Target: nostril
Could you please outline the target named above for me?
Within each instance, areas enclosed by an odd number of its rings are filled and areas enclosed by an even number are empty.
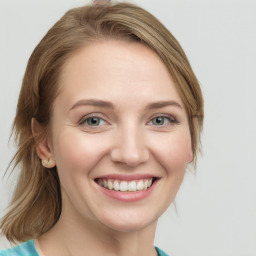
[[[124,164],[128,166],[134,167],[142,163],[145,163],[149,158],[149,154],[147,150],[148,149],[133,149],[121,148],[117,148],[111,151],[111,160],[115,162]]]

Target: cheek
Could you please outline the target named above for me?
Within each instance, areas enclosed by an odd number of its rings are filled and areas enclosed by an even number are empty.
[[[191,138],[190,133],[187,129],[186,132],[180,133],[179,136],[174,137],[170,143],[171,143],[170,148],[170,154],[174,156],[175,160],[176,158],[178,162],[183,162],[186,164],[187,164],[192,161],[193,156],[191,142]]]
[[[82,173],[87,175],[90,171],[97,163],[104,153],[104,149],[105,145],[103,140],[97,140],[97,135],[89,136],[81,132],[66,131],[59,134],[56,138],[55,142],[54,155],[56,162],[57,167],[60,175],[65,171],[65,175],[68,175],[68,173]]]
[[[158,147],[155,147],[155,151],[154,151],[156,156],[165,167],[169,170],[171,169],[173,171],[177,169],[178,170],[181,168],[186,168],[187,164],[191,162],[193,158],[193,155],[191,146],[191,142],[190,133],[186,131],[187,132],[178,132],[174,134],[174,133],[164,137],[160,140],[159,139]]]

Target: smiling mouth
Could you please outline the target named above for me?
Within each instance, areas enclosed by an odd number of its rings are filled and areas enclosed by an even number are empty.
[[[99,178],[94,181],[102,187],[106,189],[111,190],[125,192],[134,192],[146,190],[151,187],[154,182],[157,179],[155,178],[143,179],[135,180],[125,181],[114,179],[109,179]]]

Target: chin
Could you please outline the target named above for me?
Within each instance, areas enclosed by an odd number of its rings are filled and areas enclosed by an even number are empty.
[[[112,212],[107,215],[105,215],[103,219],[100,220],[100,222],[110,229],[113,230],[120,232],[134,232],[141,231],[150,227],[155,227],[158,219],[159,218],[153,215],[147,215],[146,212],[142,213],[134,213],[136,212],[130,213],[132,212],[126,213],[120,213],[116,214]]]

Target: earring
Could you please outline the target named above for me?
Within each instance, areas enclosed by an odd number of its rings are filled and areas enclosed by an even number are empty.
[[[49,159],[43,159],[42,161],[42,165],[47,168],[52,168],[56,165],[55,161],[51,158],[47,158]]]

